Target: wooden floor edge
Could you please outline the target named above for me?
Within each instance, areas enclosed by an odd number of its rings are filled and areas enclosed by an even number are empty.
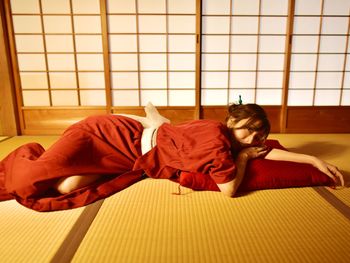
[[[326,189],[326,187],[314,187],[313,189],[330,204],[342,214],[349,220],[350,220],[350,207],[339,199],[336,196]]]
[[[52,263],[71,262],[82,241],[87,233],[97,214],[103,203],[104,199],[96,202],[86,207],[81,214],[70,231],[53,257],[50,262]]]

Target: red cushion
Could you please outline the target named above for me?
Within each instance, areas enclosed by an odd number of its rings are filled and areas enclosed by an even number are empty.
[[[246,168],[246,174],[239,188],[239,191],[248,191],[264,189],[272,189],[294,187],[301,187],[325,185],[332,185],[333,181],[326,175],[313,166],[308,164],[285,161],[277,161],[258,158],[249,161]],[[204,190],[219,191],[218,187],[209,175],[191,172],[181,171],[179,178],[180,185],[196,190]],[[268,147],[286,150],[277,140],[267,140],[266,144]]]

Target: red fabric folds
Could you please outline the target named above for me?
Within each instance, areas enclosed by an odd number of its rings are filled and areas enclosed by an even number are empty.
[[[261,158],[257,158],[249,161],[246,167],[245,175],[239,188],[238,191],[241,192],[266,189],[275,189],[293,187],[301,187],[327,185],[331,185],[335,183],[328,176],[309,164],[284,161],[279,161],[269,160]],[[196,190],[200,190],[219,191],[219,188],[208,174],[182,171],[179,175],[178,181],[180,185]],[[286,150],[277,140],[267,140],[266,145],[271,149],[275,148],[279,149]]]
[[[139,169],[134,169],[134,163],[141,155],[141,138],[143,129],[142,124],[127,117],[112,115],[90,117],[69,127],[58,141],[46,151],[37,142],[23,145],[8,155],[0,164],[0,171],[1,201],[14,197],[18,202],[27,207],[39,211],[48,211],[68,209],[79,207],[86,205],[109,196],[121,190],[142,179],[143,171]],[[69,176],[80,175],[99,174],[103,175],[102,179],[89,187],[82,188],[65,195],[59,194],[53,187],[58,179]]]

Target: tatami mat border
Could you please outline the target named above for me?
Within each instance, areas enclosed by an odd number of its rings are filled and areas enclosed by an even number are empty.
[[[350,207],[343,202],[336,196],[329,191],[324,187],[314,187],[313,189],[319,194],[329,203],[342,214],[349,220],[350,220]]]
[[[50,262],[53,263],[63,263],[70,262],[74,256],[81,243],[100,209],[102,205],[104,200],[99,201],[94,203],[86,207],[74,225],[71,230],[54,256]]]
[[[12,136],[7,136],[9,137],[4,136],[3,138],[0,138],[0,143],[12,138],[14,137]],[[0,135],[0,137],[1,137],[1,136]]]

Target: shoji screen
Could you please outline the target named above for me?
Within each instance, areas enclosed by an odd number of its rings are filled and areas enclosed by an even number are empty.
[[[202,31],[202,105],[225,105],[237,101],[240,94],[244,103],[254,102],[264,105],[280,105],[282,101],[282,85],[285,55],[286,25],[288,13],[288,0],[203,0]]]
[[[100,9],[98,0],[75,0],[71,1],[65,0],[58,1],[52,0],[11,0],[11,6],[12,16],[23,101],[23,106],[92,106],[105,105],[106,100],[102,43]]]
[[[318,105],[350,105],[350,64],[348,52],[349,52],[349,17],[350,1],[346,0],[296,0],[294,23],[294,31],[293,35],[290,80],[288,104],[292,106],[307,105],[305,106]]]
[[[106,105],[106,96],[104,70],[110,70],[111,88],[112,106],[140,106],[152,101],[155,105],[174,106],[195,106],[196,4],[196,0],[107,0],[107,20],[109,63],[110,69],[104,68],[100,6],[100,0],[11,0],[11,7],[24,106],[91,106]]]
[[[111,65],[112,106],[141,106],[152,100],[154,105],[168,106],[195,106],[196,34],[196,0],[107,0],[109,50]]]

